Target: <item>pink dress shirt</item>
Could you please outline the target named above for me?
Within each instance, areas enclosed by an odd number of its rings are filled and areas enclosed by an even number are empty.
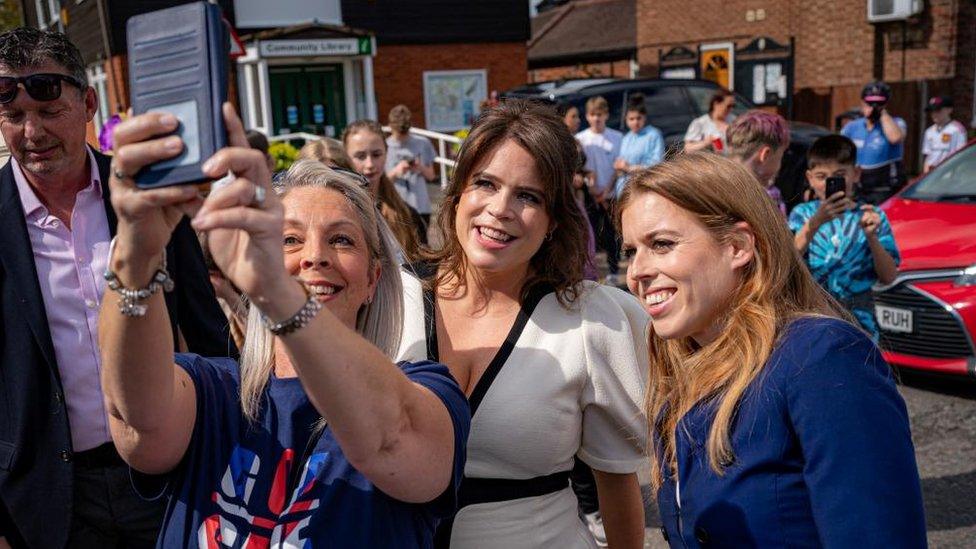
[[[96,161],[89,151],[89,161],[91,168],[90,184],[77,194],[71,220],[71,231],[46,209],[29,185],[15,159],[10,159],[24,213],[65,400],[74,452],[84,451],[111,441],[100,382],[100,360],[97,328],[99,307],[105,284],[102,274],[106,266],[110,235]]]

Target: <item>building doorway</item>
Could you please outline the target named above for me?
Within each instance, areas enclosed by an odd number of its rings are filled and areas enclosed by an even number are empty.
[[[334,137],[340,134],[347,123],[343,69],[341,64],[325,64],[312,66],[272,66],[268,68],[273,126],[273,133],[277,135],[296,132],[305,132]]]

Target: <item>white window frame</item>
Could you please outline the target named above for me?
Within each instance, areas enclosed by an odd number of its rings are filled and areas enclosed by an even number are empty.
[[[103,62],[97,62],[87,67],[86,71],[89,83],[95,90],[97,98],[97,108],[93,120],[96,135],[100,134],[103,126],[111,116],[109,105],[107,78]]]
[[[38,27],[45,30],[53,27],[59,30],[61,29],[61,21],[60,17],[61,8],[59,0],[34,0],[37,17]],[[50,19],[45,20],[43,16],[44,12],[43,7],[46,3]]]

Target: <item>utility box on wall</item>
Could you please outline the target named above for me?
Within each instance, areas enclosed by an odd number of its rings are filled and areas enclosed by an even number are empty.
[[[906,19],[921,12],[923,7],[923,0],[867,0],[867,17],[869,22],[874,23],[902,20]]]

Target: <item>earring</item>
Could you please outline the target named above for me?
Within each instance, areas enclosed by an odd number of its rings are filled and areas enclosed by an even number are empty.
[[[367,297],[365,301],[365,305],[371,305],[373,300],[373,296],[371,295]]]
[[[552,239],[553,234],[554,230],[546,233],[545,240],[547,241],[551,241]]]

